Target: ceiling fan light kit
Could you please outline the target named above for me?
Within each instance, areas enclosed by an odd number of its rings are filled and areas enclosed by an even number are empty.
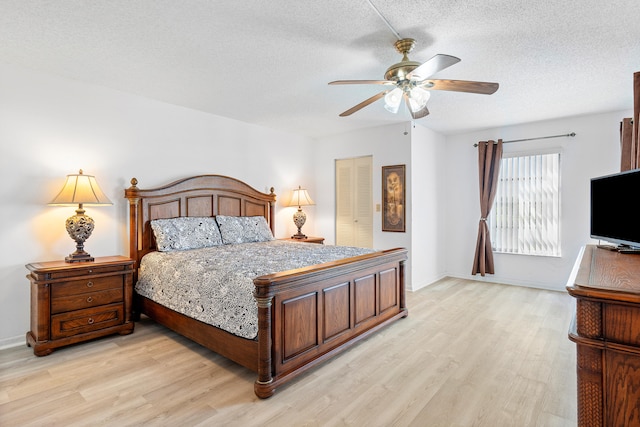
[[[432,90],[439,90],[463,92],[481,94],[493,94],[499,87],[498,83],[456,80],[429,79],[432,75],[450,66],[460,62],[459,58],[448,55],[438,54],[422,64],[418,62],[410,60],[408,56],[415,46],[415,40],[410,38],[403,38],[396,41],[394,45],[397,51],[404,56],[401,61],[390,66],[384,74],[384,80],[341,80],[330,82],[329,85],[350,84],[370,84],[395,86],[393,90],[388,89],[373,96],[340,114],[341,117],[349,116],[383,97],[385,102],[384,108],[394,114],[398,112],[403,98],[412,119],[418,119],[430,114],[426,106]]]
[[[402,100],[403,93],[401,89],[395,88],[384,97],[385,104],[384,108],[388,111],[395,114],[398,112],[400,104]]]
[[[415,113],[425,108],[428,101],[431,95],[428,91],[423,89],[420,87],[414,87],[410,89],[409,94],[408,93],[409,104],[411,111]]]

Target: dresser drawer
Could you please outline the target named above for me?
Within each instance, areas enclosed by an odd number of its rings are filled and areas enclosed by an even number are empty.
[[[110,289],[122,288],[123,284],[123,275],[112,276],[93,278],[89,277],[84,279],[67,281],[53,284],[51,288],[51,297],[56,298],[75,295],[92,292],[100,291]]]
[[[58,314],[51,316],[51,339],[57,339],[72,336],[105,328],[119,325],[123,323],[123,304],[112,304],[110,305]]]
[[[123,301],[123,291],[121,287],[120,288],[110,289],[102,291],[79,294],[53,298],[51,300],[51,313],[54,314],[98,306]]]

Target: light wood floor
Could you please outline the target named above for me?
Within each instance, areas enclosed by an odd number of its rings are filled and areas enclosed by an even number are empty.
[[[38,359],[27,346],[0,351],[0,426],[95,426],[99,425],[206,426],[345,426],[576,426],[575,346],[566,337],[575,302],[565,293],[453,279],[446,279],[407,296],[409,315],[279,390],[271,399],[261,400],[252,393],[255,374],[143,318],[132,335],[111,337],[56,351]]]

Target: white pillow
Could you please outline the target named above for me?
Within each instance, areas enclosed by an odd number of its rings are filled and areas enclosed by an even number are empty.
[[[221,235],[215,218],[211,217],[179,217],[175,218],[151,220],[151,225],[155,238],[158,251],[170,251],[196,249],[221,245],[222,241]]]
[[[240,217],[217,215],[216,218],[224,244],[240,243],[259,242],[274,240],[273,235],[266,221],[265,217],[261,216]]]

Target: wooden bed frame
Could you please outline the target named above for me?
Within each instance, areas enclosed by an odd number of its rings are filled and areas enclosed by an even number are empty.
[[[257,373],[254,391],[259,398],[271,397],[276,388],[318,364],[339,353],[383,326],[409,314],[405,305],[404,267],[407,256],[406,249],[398,248],[255,278],[255,296],[258,308],[258,334],[255,340],[242,338],[173,311],[139,295],[134,295],[134,309],[137,315],[144,314],[161,324]],[[180,180],[159,188],[145,190],[137,188],[137,179],[133,178],[125,193],[130,205],[130,257],[136,261],[134,284],[137,279],[137,268],[142,257],[156,248],[150,225],[152,219],[186,216],[213,216],[217,215],[244,216],[264,216],[274,232],[274,208],[276,197],[272,188],[270,194],[262,193],[236,179],[218,175],[201,175]]]

